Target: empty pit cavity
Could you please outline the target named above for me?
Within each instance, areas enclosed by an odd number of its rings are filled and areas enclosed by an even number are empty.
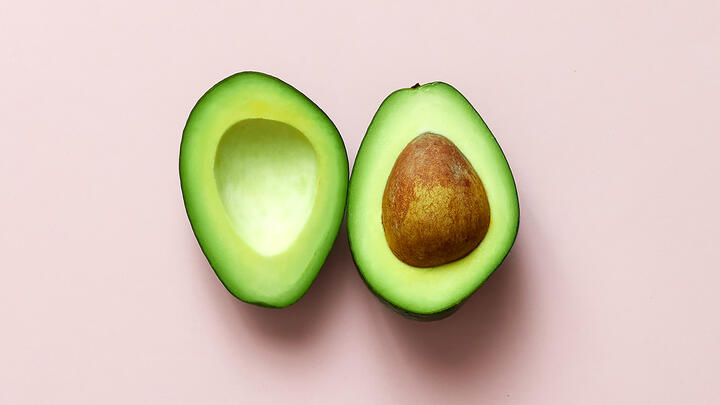
[[[268,256],[279,254],[291,246],[305,226],[313,207],[318,184],[317,157],[314,149],[303,133],[286,123],[263,119],[248,119],[236,123],[224,133],[217,148],[214,169],[216,184],[221,199],[235,232],[253,249],[261,255]]]

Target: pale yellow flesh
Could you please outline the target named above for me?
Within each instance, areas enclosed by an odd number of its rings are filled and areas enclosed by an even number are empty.
[[[317,158],[313,147],[304,135],[295,128],[282,122],[260,119],[249,119],[238,122],[225,132],[217,148],[214,170],[218,191],[235,231],[250,247],[263,256],[270,256],[283,252],[294,242],[305,225],[312,210],[318,185]]]

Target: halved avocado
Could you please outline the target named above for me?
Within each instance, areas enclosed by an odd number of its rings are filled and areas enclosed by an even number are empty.
[[[205,93],[192,110],[184,129],[180,152],[180,178],[187,215],[201,248],[218,277],[231,294],[245,302],[272,307],[285,307],[295,302],[306,292],[325,260],[338,233],[345,207],[348,178],[348,159],[343,142],[335,126],[323,111],[296,89],[275,77],[255,72],[242,72],[224,79]]]
[[[408,317],[424,320],[440,319],[453,313],[487,278],[502,262],[513,245],[519,225],[519,205],[515,183],[506,158],[488,127],[470,103],[452,86],[440,81],[396,91],[384,100],[374,117],[361,144],[353,169],[348,194],[348,229],[351,251],[358,270],[368,286],[382,301]]]

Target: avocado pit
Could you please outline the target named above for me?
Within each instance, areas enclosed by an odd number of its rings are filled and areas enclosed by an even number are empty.
[[[388,178],[382,200],[382,223],[389,247],[397,258],[407,264],[416,267],[435,267],[460,259],[475,249],[486,235],[490,222],[490,211],[488,199],[482,182],[470,163],[453,142],[443,136],[429,132],[420,135],[412,140],[399,155]]]

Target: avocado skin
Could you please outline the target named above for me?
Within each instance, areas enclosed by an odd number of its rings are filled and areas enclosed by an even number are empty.
[[[420,314],[405,310],[392,304],[373,291],[373,294],[387,307],[396,313],[408,319],[423,322],[430,322],[444,319],[454,314],[465,302],[467,298],[464,299],[459,303],[449,308],[439,312],[431,314]]]
[[[241,297],[228,287],[223,279],[210,259],[208,254],[203,246],[198,239],[196,231],[187,208],[186,193],[186,189],[183,184],[180,174],[181,158],[183,154],[183,142],[181,142],[178,152],[178,180],[180,181],[181,193],[183,200],[183,208],[190,224],[194,239],[200,248],[207,262],[225,289],[234,297],[240,301],[249,304],[265,308],[278,309],[286,308],[294,304],[304,297],[307,292],[314,282],[314,279],[297,299],[285,305],[273,305],[258,301],[251,301]],[[325,111],[321,108],[305,94],[293,86],[279,78],[259,71],[241,71],[228,76],[216,83],[202,95],[192,108],[183,128],[183,136],[192,115],[192,111],[205,102],[217,87],[239,75],[248,74],[262,76],[288,86],[292,88],[303,96],[307,102],[313,105],[325,115],[337,131],[337,127],[329,117]],[[340,136],[340,140],[345,151],[345,171],[347,179],[349,180],[349,160],[344,140]],[[335,228],[331,233],[333,236],[333,240],[336,240],[342,224],[342,220],[340,220]],[[322,259],[323,266],[333,248],[331,247]],[[343,218],[347,207],[347,199],[348,191],[346,185],[345,198],[345,207],[343,211]],[[322,270],[322,266],[318,272]]]

